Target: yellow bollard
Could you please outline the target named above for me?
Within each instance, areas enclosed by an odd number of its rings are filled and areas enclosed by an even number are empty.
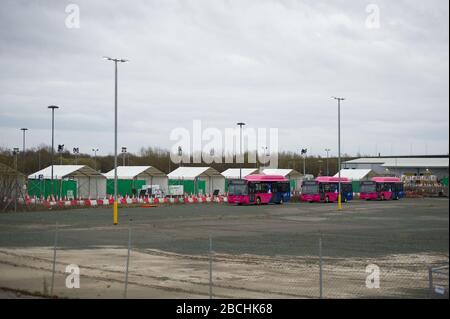
[[[117,225],[118,223],[118,204],[116,199],[114,202],[113,209],[113,213],[114,225]]]
[[[342,204],[341,197],[341,193],[339,193],[338,196],[338,210],[342,210]]]

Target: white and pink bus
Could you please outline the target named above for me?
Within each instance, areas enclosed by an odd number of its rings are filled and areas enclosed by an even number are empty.
[[[359,198],[367,200],[384,200],[395,199],[397,200],[404,197],[403,183],[400,178],[392,177],[375,177],[368,181],[362,181],[360,184],[360,194]]]
[[[256,205],[272,203],[280,204],[290,200],[290,187],[289,180],[280,175],[269,175],[255,174],[246,176],[243,180],[233,180],[228,183],[228,203],[233,204],[258,204]]]
[[[338,199],[339,177],[321,176],[311,181],[303,181],[301,190],[300,201],[305,202],[336,202]],[[342,201],[346,202],[353,199],[353,192],[352,185],[351,181],[347,178],[341,177],[340,181],[342,190],[341,191]]]

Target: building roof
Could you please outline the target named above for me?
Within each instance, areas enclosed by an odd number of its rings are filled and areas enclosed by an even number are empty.
[[[168,174],[168,178],[171,179],[179,179],[192,180],[198,177],[208,177],[215,176],[224,177],[217,170],[211,167],[179,167],[173,171]]]
[[[292,177],[299,176],[303,175],[301,174],[297,171],[293,169],[272,169],[268,168],[270,169],[263,169],[262,172],[263,174],[268,175],[281,175],[285,177]]]
[[[444,168],[449,166],[449,157],[436,157],[431,158],[423,157],[396,157],[384,158],[378,157],[380,158],[360,158],[344,162],[344,164],[380,164],[381,166],[394,168],[397,167],[406,167],[429,168]]]
[[[238,168],[230,168],[221,173],[225,178],[230,179],[239,179],[240,177],[240,169]],[[258,169],[254,168],[242,168],[242,175],[241,173],[242,178],[244,178],[249,175],[254,174],[258,172]]]
[[[166,174],[156,168],[152,166],[117,166],[117,175],[119,179],[132,179],[138,177],[164,176],[166,176]],[[102,175],[104,175],[108,179],[114,179],[114,169]]]
[[[351,180],[361,180],[367,177],[372,177],[369,175],[374,175],[374,172],[370,169],[341,169],[340,174],[341,172],[341,177],[345,177]],[[333,177],[338,177],[340,173],[336,173]]]
[[[85,176],[94,177],[104,177],[103,175],[90,167],[85,165],[53,165],[53,179],[60,179],[68,177],[87,177]],[[43,179],[51,179],[51,171],[52,165],[45,168],[28,176],[28,179],[38,179],[42,174]]]

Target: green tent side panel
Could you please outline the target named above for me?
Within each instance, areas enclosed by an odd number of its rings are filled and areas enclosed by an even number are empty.
[[[29,179],[27,188],[29,196],[45,197],[46,198],[52,195],[52,181],[49,179],[42,180],[34,179]],[[70,197],[77,198],[77,182],[74,180],[54,180],[53,185],[53,193],[64,198],[66,195],[69,199]]]
[[[444,177],[441,182],[442,184],[443,185],[448,187],[449,185],[449,179],[448,177]]]
[[[195,194],[200,193],[202,193],[204,195],[206,192],[206,181],[204,180],[197,180],[196,186],[197,186]]]
[[[177,180],[171,179],[168,181],[168,185],[182,185],[184,193],[186,193],[190,195],[196,194],[200,192],[204,194],[205,194],[206,186],[206,181],[202,180]]]
[[[132,196],[133,194],[132,189],[136,189],[138,196],[139,192],[139,191],[142,187],[142,186],[146,184],[145,180],[125,179],[118,179],[117,182],[117,191],[119,196]],[[106,187],[108,196],[109,195],[114,195],[114,179],[108,179],[106,182]]]
[[[352,181],[352,186],[354,194],[355,193],[359,193],[360,191],[360,181]]]
[[[296,189],[296,180],[294,179],[292,179],[288,182],[290,182],[290,187],[291,191]]]

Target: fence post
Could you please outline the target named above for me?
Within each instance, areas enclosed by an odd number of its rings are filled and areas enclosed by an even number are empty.
[[[212,299],[212,284],[213,286],[212,277],[212,238],[210,234],[209,239],[209,298]]]
[[[124,299],[127,299],[127,293],[128,281],[129,263],[130,258],[131,242],[131,219],[129,220],[128,235],[128,248],[126,266],[126,273],[125,282],[124,295]]]
[[[320,299],[324,298],[323,297],[323,270],[322,263],[323,265],[322,256],[322,234],[320,234],[319,241],[319,275],[320,295]]]
[[[55,231],[54,242],[53,259],[52,274],[51,285],[50,296],[53,296],[54,286],[54,282],[56,267],[56,256],[58,237],[58,221],[56,224]]]
[[[433,295],[433,272],[432,267],[428,267],[429,284],[429,298],[431,299]]]

